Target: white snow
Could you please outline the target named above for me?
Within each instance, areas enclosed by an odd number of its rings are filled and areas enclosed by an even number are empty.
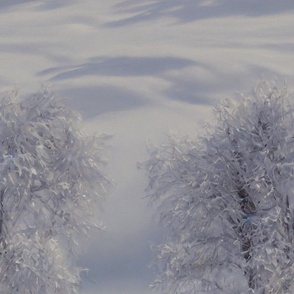
[[[160,233],[152,217],[152,210],[142,198],[146,180],[136,167],[136,162],[146,159],[145,145],[147,141],[159,142],[170,129],[184,134],[197,135],[204,119],[209,120],[212,106],[221,99],[243,91],[247,92],[263,78],[276,76],[287,81],[290,91],[294,88],[293,70],[294,66],[294,4],[292,0],[136,0],[3,0],[0,4],[0,93],[15,87],[25,94],[38,90],[43,83],[59,94],[68,97],[67,103],[83,114],[87,131],[114,134],[112,153],[110,160],[109,173],[117,182],[105,205],[103,217],[108,228],[106,233],[96,233],[81,261],[82,265],[90,268],[89,277],[84,278],[82,293],[123,294],[149,293],[147,286],[155,276],[146,265],[153,258],[148,244],[160,240]]]

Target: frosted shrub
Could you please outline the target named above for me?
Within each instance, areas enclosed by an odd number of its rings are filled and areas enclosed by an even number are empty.
[[[168,143],[152,150],[148,161],[140,165],[147,171],[149,182],[147,196],[158,205],[158,213],[161,225],[166,229],[165,242],[156,248],[157,256],[155,260],[159,273],[155,286],[159,287],[166,293],[254,294],[294,294],[293,278],[294,274],[294,249],[293,244],[294,208],[294,136],[293,107],[287,103],[287,90],[277,88],[273,83],[264,82],[250,95],[238,101],[226,101],[214,110],[217,121],[198,141],[171,138]]]
[[[101,201],[105,192],[104,186],[108,185],[108,181],[101,171],[104,164],[101,154],[104,148],[106,137],[88,138],[83,136],[79,130],[80,117],[74,112],[63,106],[48,90],[25,99],[20,99],[16,92],[10,93],[0,101],[0,292],[12,294],[16,293],[25,294],[57,294],[77,293],[79,281],[79,270],[75,264],[77,249],[76,239],[79,235],[87,233],[91,227],[96,226],[96,221],[93,213],[97,203]]]

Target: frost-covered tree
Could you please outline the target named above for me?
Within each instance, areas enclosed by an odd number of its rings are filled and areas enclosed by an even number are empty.
[[[79,270],[76,265],[76,255],[78,251],[77,237],[88,232],[91,227],[96,226],[97,221],[93,214],[96,205],[103,197],[108,180],[102,173],[104,162],[101,156],[107,137],[85,137],[80,132],[79,115],[64,106],[47,90],[25,99],[21,99],[16,92],[10,93],[0,101],[0,293],[15,294],[66,294],[78,292],[79,278]]]
[[[208,128],[206,135],[196,140],[171,138],[167,144],[153,149],[149,160],[141,165],[147,172],[149,179],[147,194],[158,206],[159,221],[165,228],[166,235],[164,243],[156,247],[157,255],[155,262],[160,273],[155,284],[163,289],[163,293],[253,294],[294,294],[294,133],[293,106],[289,105],[287,90],[276,87],[272,82],[263,82],[251,94],[236,101],[225,101],[215,109],[216,123]]]

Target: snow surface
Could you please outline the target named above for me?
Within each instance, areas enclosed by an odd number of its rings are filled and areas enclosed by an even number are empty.
[[[80,264],[90,269],[88,276],[84,276],[81,294],[124,294],[151,293],[147,287],[154,277],[153,272],[147,266],[153,257],[148,244],[159,242],[161,234],[153,219],[153,211],[142,197],[146,181],[143,174],[137,171],[136,162],[147,159],[145,145],[147,141],[159,142],[170,129],[193,136],[199,132],[203,120],[211,118],[211,109],[220,99],[250,90],[261,79],[276,76],[287,81],[291,91],[294,87],[293,69],[294,65],[294,0],[107,0],[1,0],[0,5],[0,77],[1,93],[16,86],[24,94],[38,90],[42,84],[51,87],[57,94],[68,97],[67,103],[84,115],[86,130],[91,133],[104,132],[114,134],[109,173],[117,182],[109,196],[104,208],[103,218],[108,228],[107,233],[94,233]]]

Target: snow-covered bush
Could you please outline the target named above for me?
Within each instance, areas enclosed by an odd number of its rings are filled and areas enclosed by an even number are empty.
[[[158,206],[158,212],[161,225],[165,227],[166,234],[164,243],[156,247],[157,256],[155,262],[160,273],[155,285],[162,288],[164,293],[261,294],[289,294],[294,293],[294,157],[294,132],[293,107],[287,101],[287,89],[277,88],[273,82],[263,82],[251,94],[237,101],[225,101],[215,109],[216,124],[210,127],[205,135],[197,140],[171,138],[169,142],[151,151],[149,160],[141,165],[147,172],[150,181],[146,193]]]
[[[89,138],[82,135],[79,130],[80,116],[64,106],[47,90],[25,99],[20,99],[17,92],[10,93],[0,101],[0,292],[12,294],[16,293],[25,294],[57,294],[77,293],[79,281],[79,270],[75,264],[78,245],[75,239],[82,234],[87,234],[89,228],[96,226],[97,221],[93,214],[96,205],[103,197],[105,189],[109,182],[102,172],[104,163],[102,155],[107,136],[93,137]]]

